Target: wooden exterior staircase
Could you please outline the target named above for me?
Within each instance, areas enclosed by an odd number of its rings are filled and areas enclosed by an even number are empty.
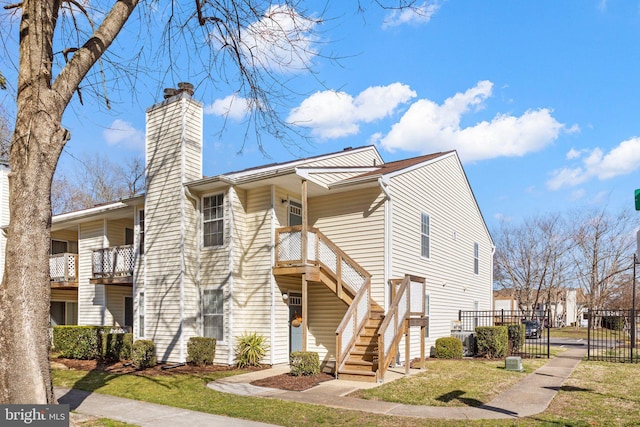
[[[307,281],[320,282],[330,289],[349,307],[336,331],[336,377],[363,381],[382,382],[387,368],[395,356],[399,341],[408,332],[409,306],[408,275],[401,283],[396,292],[389,310],[385,315],[383,308],[371,300],[371,275],[317,229],[308,226],[306,236],[302,234],[302,226],[293,226],[276,230],[276,262],[273,269],[274,275],[298,276],[304,274]]]

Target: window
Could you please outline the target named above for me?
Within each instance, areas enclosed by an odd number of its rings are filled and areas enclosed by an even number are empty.
[[[52,238],[51,243],[50,254],[52,255],[66,253],[68,252],[68,243],[67,241],[57,240],[53,240]]]
[[[474,274],[477,275],[479,274],[479,246],[477,242],[475,242],[474,245]]]
[[[134,233],[133,229],[129,228],[125,228],[125,240],[124,244],[127,245],[133,245],[134,241]]]
[[[145,214],[144,210],[140,210],[139,213],[139,253],[140,255],[144,255],[144,241],[145,219]]]
[[[76,302],[51,301],[50,306],[50,326],[65,325],[77,325],[77,314],[78,308]]]
[[[145,297],[144,292],[140,292],[138,299],[138,322],[139,330],[138,337],[145,337]]]
[[[219,289],[207,289],[203,291],[203,311],[203,337],[214,338],[219,341],[223,341],[224,336],[223,331],[224,318],[223,315],[224,306],[223,295],[223,290]]]
[[[430,258],[430,216],[423,212],[421,215],[421,256],[424,258]]]
[[[203,204],[203,243],[205,247],[209,247],[222,246],[224,243],[224,194],[219,194],[217,195],[204,197]]]

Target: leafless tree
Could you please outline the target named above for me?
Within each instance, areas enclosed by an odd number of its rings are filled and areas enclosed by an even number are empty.
[[[48,329],[50,296],[47,248],[50,240],[51,206],[51,183],[61,153],[71,134],[61,125],[63,115],[75,95],[81,104],[91,92],[110,106],[108,92],[101,89],[112,83],[111,91],[117,93],[125,83],[131,89],[147,77],[153,67],[143,68],[143,60],[168,55],[170,66],[164,77],[183,79],[186,72],[190,79],[228,81],[235,84],[250,110],[257,136],[267,132],[283,140],[286,135],[277,102],[287,97],[274,97],[275,88],[286,85],[276,72],[281,67],[309,69],[308,42],[314,23],[320,23],[322,18],[306,16],[299,1],[283,0],[277,7],[266,1],[244,0],[149,1],[139,4],[139,0],[94,1],[58,0],[26,0],[5,7],[9,12],[20,15],[18,75],[16,101],[16,120],[10,148],[10,210],[5,267],[0,295],[0,403],[53,403],[54,399],[48,359]],[[138,20],[140,53],[127,64],[123,57],[105,55],[125,25],[132,17]],[[146,29],[158,19],[164,20],[163,41],[154,40]],[[400,7],[412,7],[413,0],[389,0]],[[280,24],[284,16],[294,25],[286,27]],[[383,0],[372,0],[371,3],[384,5]],[[161,46],[166,52],[159,52],[153,46]],[[137,72],[128,73],[130,63]],[[120,70],[122,79],[113,78]],[[131,34],[127,41],[136,40]]]
[[[496,235],[495,280],[499,286],[512,291],[513,296],[518,302],[520,310],[531,310],[545,302],[551,302],[552,296],[557,294],[558,289],[565,285],[567,274],[567,253],[569,246],[566,236],[566,226],[560,214],[550,214],[549,215],[526,219],[521,225],[512,225],[503,221]]]
[[[634,225],[632,217],[628,211],[622,211],[616,214],[609,214],[606,209],[585,211],[572,216],[576,218],[574,228],[571,233],[574,246],[572,253],[573,267],[574,273],[587,298],[587,306],[591,309],[599,309],[603,308],[620,294],[624,285],[631,287],[630,272],[633,267],[633,253],[635,249],[635,236],[633,232]]]
[[[88,208],[99,204],[118,200],[139,194],[144,188],[144,161],[138,156],[129,158],[124,165],[114,163],[107,158],[97,156],[92,158],[87,157],[83,160],[78,160],[79,167],[74,168],[75,174],[70,175],[61,171],[57,171],[53,181],[51,199],[53,215],[55,214]]]
[[[0,162],[5,162],[6,164],[9,160],[9,151],[11,135],[12,133],[9,126],[9,122],[7,117],[6,110],[0,106]]]

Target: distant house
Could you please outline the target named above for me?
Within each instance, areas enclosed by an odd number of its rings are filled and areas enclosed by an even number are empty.
[[[324,367],[341,375],[381,380],[377,354],[394,355],[401,361],[419,356],[421,337],[428,353],[437,338],[450,335],[451,321],[457,320],[458,310],[487,310],[492,308],[493,242],[455,150],[386,163],[373,145],[208,177],[202,177],[203,108],[187,91],[177,90],[173,95],[146,110],[146,195],[54,216],[51,237],[52,324],[108,325],[131,328],[135,337],[154,340],[159,361],[182,362],[187,358],[187,343],[190,337],[203,336],[217,338],[215,363],[234,364],[234,339],[246,331],[263,334],[269,347],[263,364],[288,364],[290,351],[317,351]],[[409,330],[409,353],[405,352],[404,326],[409,315],[416,318]]]
[[[565,288],[555,289],[549,294],[545,293],[535,308],[540,318],[547,317],[544,313],[548,308],[550,311],[551,327],[558,327],[579,325],[585,311],[585,300],[584,295],[581,289]],[[494,310],[521,310],[513,289],[504,288],[499,290],[494,290]]]

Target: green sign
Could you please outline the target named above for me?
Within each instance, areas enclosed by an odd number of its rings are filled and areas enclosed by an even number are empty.
[[[635,209],[636,211],[640,211],[640,189],[636,189],[635,192]]]

